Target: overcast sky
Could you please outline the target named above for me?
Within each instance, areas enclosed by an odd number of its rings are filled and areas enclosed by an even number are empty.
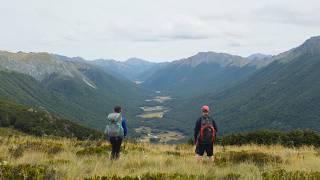
[[[138,57],[153,61],[169,61],[190,56],[201,51],[209,51],[224,52],[244,56],[254,53],[276,54],[299,45],[305,40],[312,36],[320,35],[320,0],[225,0],[113,0],[0,0],[0,50],[35,52],[43,51],[70,56],[80,56],[87,59],[108,58],[119,60],[124,60],[130,57]]]

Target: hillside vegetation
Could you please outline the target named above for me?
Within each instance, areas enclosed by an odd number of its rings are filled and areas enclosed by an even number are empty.
[[[63,119],[53,115],[46,111],[30,107],[15,104],[10,102],[4,101],[0,101],[0,127],[10,127],[22,132],[33,135],[40,136],[53,136],[68,137],[72,137],[80,139],[95,139],[103,137],[102,133],[93,129],[91,129],[65,119]]]
[[[199,116],[200,107],[205,104],[209,105],[213,109],[212,114],[219,126],[222,127],[220,133],[226,134],[230,133],[251,131],[259,129],[273,129],[289,131],[291,130],[309,128],[319,131],[320,111],[319,112],[320,102],[320,41],[320,37],[315,37],[308,40],[300,46],[277,56],[272,63],[256,72],[245,80],[224,91],[219,93],[209,92],[205,95],[194,98],[179,99],[171,104],[176,110],[168,112],[168,119],[170,119],[187,133],[192,131],[195,119]]]
[[[179,144],[181,145],[163,145],[145,144],[125,142],[122,151],[123,153],[119,161],[109,161],[110,146],[107,142],[89,141],[82,141],[64,138],[58,139],[44,138],[28,136],[24,136],[14,133],[9,136],[4,133],[0,133],[0,176],[4,179],[88,179],[96,180],[101,179],[217,179],[308,179],[320,179],[320,150],[311,146],[303,146],[299,148],[287,148],[280,145],[267,146],[259,145],[227,146],[215,146],[216,159],[215,164],[209,162],[197,163],[194,154],[194,147],[191,145]],[[8,132],[8,129],[0,129],[0,132],[4,131]]]
[[[30,105],[44,108],[48,111],[64,117],[101,130],[104,125],[105,114],[111,111],[115,105],[122,105],[126,110],[126,114],[133,121],[127,122],[135,124],[135,116],[138,110],[137,108],[144,99],[144,90],[140,89],[131,81],[117,78],[107,73],[100,68],[80,58],[72,58],[46,53],[26,53],[22,52],[14,53],[0,50],[0,79],[1,83],[0,90],[0,98],[26,105]]]

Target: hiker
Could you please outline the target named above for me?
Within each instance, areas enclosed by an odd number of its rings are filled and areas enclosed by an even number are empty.
[[[107,125],[105,131],[106,135],[110,142],[112,146],[111,159],[115,160],[119,158],[121,145],[124,138],[126,137],[127,133],[126,120],[122,115],[122,110],[120,106],[116,106],[115,108],[114,106],[114,112],[109,114],[107,117]]]
[[[194,130],[194,139],[196,147],[195,151],[198,161],[201,161],[205,151],[207,155],[212,162],[214,162],[213,153],[213,146],[216,136],[217,130],[218,132],[217,126],[215,122],[212,117],[209,116],[209,112],[210,110],[209,106],[205,105],[201,107],[202,115],[197,121]]]

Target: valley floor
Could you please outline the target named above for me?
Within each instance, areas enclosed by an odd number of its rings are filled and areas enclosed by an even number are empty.
[[[320,150],[313,147],[287,148],[279,145],[273,146],[259,146],[255,145],[237,146],[215,147],[216,161],[214,165],[209,162],[198,163],[194,157],[194,146],[185,144],[177,145],[158,145],[146,143],[133,143],[125,142],[123,146],[123,152],[120,160],[116,161],[109,160],[110,146],[107,142],[87,141],[79,141],[71,139],[47,138],[38,138],[20,134],[0,133],[0,175],[4,180],[8,177],[22,176],[39,177],[45,179],[117,179],[125,178],[158,179],[278,179],[282,179],[285,177],[291,177],[291,179],[297,179],[320,178]]]

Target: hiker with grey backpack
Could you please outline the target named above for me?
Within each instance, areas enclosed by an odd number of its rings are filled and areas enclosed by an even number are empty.
[[[122,141],[126,137],[127,133],[126,119],[122,116],[122,110],[120,106],[116,106],[115,108],[114,106],[114,112],[107,115],[107,124],[105,129],[105,133],[112,146],[111,159],[115,160],[119,159]]]
[[[215,122],[211,116],[209,116],[209,112],[210,110],[209,106],[206,105],[201,108],[202,112],[202,116],[197,120],[194,130],[194,139],[196,146],[196,150],[195,150],[197,157],[198,161],[201,161],[205,151],[210,161],[214,162],[213,153],[213,146],[215,141],[217,130],[218,132],[217,126]]]

